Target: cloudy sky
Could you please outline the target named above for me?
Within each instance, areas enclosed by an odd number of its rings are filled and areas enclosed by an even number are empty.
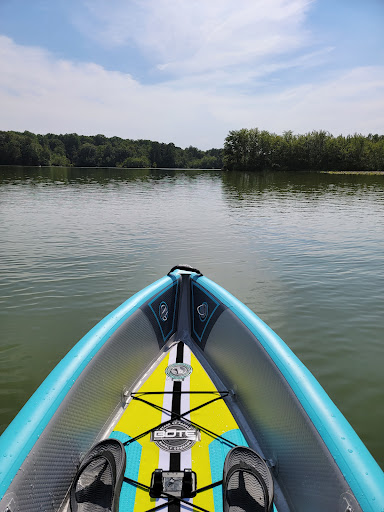
[[[221,147],[229,130],[256,127],[278,133],[289,130],[299,133],[321,129],[335,133],[384,133],[384,0],[0,0],[0,130],[92,134],[100,133],[135,139],[141,138],[173,143],[182,147],[193,145],[202,148]]]

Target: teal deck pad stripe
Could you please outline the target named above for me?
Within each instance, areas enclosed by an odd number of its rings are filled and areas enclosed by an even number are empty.
[[[126,456],[126,467],[124,476],[136,481],[138,481],[142,448],[141,444],[135,441],[125,446]],[[137,487],[126,482],[123,482],[120,495],[119,506],[119,510],[126,512],[133,512],[135,503],[136,493]],[[132,439],[129,435],[119,431],[113,431],[110,436],[110,437],[118,440],[124,443]]]
[[[223,479],[223,470],[225,458],[233,446],[230,445],[218,437],[209,444],[209,453],[212,483]],[[224,438],[239,446],[248,446],[248,445],[242,433],[239,429],[233,429],[223,434]],[[222,486],[217,486],[212,489],[213,493],[215,512],[223,512]]]

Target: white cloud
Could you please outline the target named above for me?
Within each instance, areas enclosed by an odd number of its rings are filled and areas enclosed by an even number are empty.
[[[333,133],[374,132],[383,133],[384,119],[384,67],[363,67],[339,73],[330,80],[283,89],[275,93],[267,92],[258,95],[240,94],[229,88],[216,91],[199,79],[182,78],[157,85],[142,85],[127,74],[109,71],[92,63],[76,63],[56,59],[45,50],[17,45],[10,38],[0,36],[0,130],[26,130],[39,133],[56,133],[75,132],[85,134],[103,133],[108,136],[116,135],[125,138],[142,138],[174,143],[183,147],[191,144],[202,148],[221,147],[229,130],[244,127],[256,127],[279,133],[289,129],[301,133],[315,129],[325,129]]]
[[[76,23],[78,28],[103,45],[114,46],[132,45],[149,58],[155,68],[171,73],[176,77],[229,69],[231,74],[244,66],[257,66],[276,56],[285,55],[302,47],[308,40],[309,35],[304,27],[304,20],[312,0],[240,0],[236,3],[232,0],[133,0],[83,0],[88,11],[76,15]]]
[[[249,98],[244,101],[245,108],[242,112],[238,111],[237,116],[242,120],[242,126],[255,126],[279,133],[285,130],[292,130],[296,133],[304,133],[309,131],[322,129],[329,131],[335,135],[359,133],[384,133],[384,66],[368,66],[340,72],[331,79],[318,83],[308,83],[289,88],[274,94],[266,94],[261,97]],[[262,122],[254,121],[261,118]]]

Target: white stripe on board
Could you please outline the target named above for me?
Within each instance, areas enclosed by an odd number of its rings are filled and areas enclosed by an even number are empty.
[[[159,448],[159,463],[157,467],[162,469],[168,471],[170,466],[170,453]],[[173,395],[170,393],[163,395],[163,408],[167,409],[171,411],[172,407],[172,399]],[[168,366],[176,362],[177,348],[177,343],[170,350]],[[169,392],[173,392],[173,380],[167,376],[165,382],[164,391]],[[171,415],[163,411],[162,413],[161,422],[162,423],[170,419]],[[160,505],[168,501],[161,498],[156,500],[156,506]]]
[[[181,471],[187,468],[192,468],[192,464],[191,449],[180,453],[180,467]],[[159,452],[159,463],[158,468],[161,468],[166,471],[169,470],[170,464],[170,453],[160,449]],[[181,393],[181,399],[180,410],[182,415],[182,413],[190,410],[190,397],[189,393]],[[170,410],[172,409],[172,404],[173,394],[164,394],[163,403],[163,408]],[[183,362],[189,365],[191,364],[191,350],[184,344],[183,355]],[[168,366],[176,362],[177,350],[177,344],[170,350]],[[181,392],[190,391],[190,377],[188,377],[181,382]],[[167,377],[165,383],[164,391],[172,391],[174,382],[173,378]],[[180,512],[191,512],[192,508],[186,504],[180,504]],[[170,419],[170,414],[163,411],[161,421],[162,423]],[[158,506],[169,501],[160,498],[156,500],[156,506]],[[191,503],[193,502],[193,498],[185,500]],[[190,420],[190,416],[188,413],[185,418]]]
[[[191,468],[192,461],[191,454],[191,450],[186,450],[188,451],[181,452],[181,457],[180,466],[182,470],[186,468]],[[189,393],[181,394],[181,415],[185,412],[190,410],[190,397]],[[184,344],[184,349],[183,362],[189,365],[191,364],[191,352],[189,348]],[[181,391],[190,391],[190,377],[188,377],[182,381]],[[186,419],[190,420],[190,413],[183,417],[187,418]]]
[[[180,462],[180,466],[181,470],[188,469],[192,469],[192,464],[191,449],[187,450],[188,451],[181,452]],[[190,410],[190,393],[186,393],[181,395],[181,414],[185,412]],[[191,364],[191,349],[184,344],[183,362],[189,365]],[[182,381],[181,391],[190,391],[190,377],[188,377]],[[191,511],[191,507],[184,504],[180,504],[180,511],[183,512]],[[193,497],[185,500],[191,503],[193,502]],[[185,418],[190,420],[190,414],[186,414]]]

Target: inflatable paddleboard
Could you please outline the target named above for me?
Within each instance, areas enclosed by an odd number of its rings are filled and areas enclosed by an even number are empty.
[[[67,512],[108,511],[141,512],[154,510],[217,512],[265,511],[294,512],[384,512],[384,474],[355,432],[315,379],[278,336],[251,311],[228,292],[193,268],[183,265],[173,268],[168,275],[139,292],[106,317],[74,346],[36,391],[0,438],[0,512],[38,511]]]

